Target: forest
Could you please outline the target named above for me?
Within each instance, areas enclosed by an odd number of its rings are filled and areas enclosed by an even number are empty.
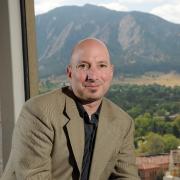
[[[109,98],[120,107],[131,115],[135,122],[135,143],[136,151],[137,155],[154,155],[158,154],[167,153],[172,149],[176,149],[180,144],[180,86],[172,87],[166,87],[155,84],[153,85],[145,85],[141,86],[135,85],[112,85],[112,86],[107,96]]]

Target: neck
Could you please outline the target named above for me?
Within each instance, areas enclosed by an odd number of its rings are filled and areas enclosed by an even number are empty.
[[[97,110],[101,103],[102,99],[100,99],[100,100],[88,103],[86,103],[82,104],[84,108],[88,114],[90,116],[97,111]]]

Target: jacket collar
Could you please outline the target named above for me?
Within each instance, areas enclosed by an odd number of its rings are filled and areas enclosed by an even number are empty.
[[[79,114],[76,104],[73,98],[68,96],[66,96],[65,101],[65,109],[66,117],[68,117],[66,126],[67,128],[68,133],[71,145],[74,155],[79,171],[81,174],[83,156],[84,152],[84,126],[83,121]]]

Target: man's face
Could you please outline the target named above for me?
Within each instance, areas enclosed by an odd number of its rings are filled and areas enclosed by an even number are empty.
[[[98,42],[94,41],[90,41],[90,42],[87,41],[77,47],[73,54],[71,61],[71,64],[68,66],[67,73],[72,89],[75,95],[80,99],[88,102],[100,100],[105,94],[109,88],[112,79],[113,73],[113,68],[110,62],[109,55],[108,51],[105,46],[104,46]]]

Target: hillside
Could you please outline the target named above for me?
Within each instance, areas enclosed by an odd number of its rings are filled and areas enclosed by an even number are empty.
[[[176,86],[180,86],[180,74],[177,74],[173,72],[167,73],[160,73],[150,72],[152,73],[147,73],[139,76],[133,77],[134,76],[128,77],[122,77],[124,76],[116,77],[114,78],[112,84],[118,84],[122,85],[129,84],[142,86],[143,85],[152,85],[156,84],[167,87],[172,87],[172,88]]]
[[[64,74],[65,68],[69,61],[71,50],[75,43],[81,39],[89,36],[98,38],[104,41],[108,45],[110,52],[112,61],[116,68],[115,71],[115,76],[130,74],[135,75],[143,74],[149,71],[157,71],[166,73],[172,71],[180,72],[180,25],[174,24],[164,20],[156,16],[150,14],[139,12],[119,12],[88,4],[82,7],[74,6],[68,6],[60,7],[41,15],[36,16],[36,25],[38,53],[38,57],[40,77],[46,77],[53,74],[58,75]]]

